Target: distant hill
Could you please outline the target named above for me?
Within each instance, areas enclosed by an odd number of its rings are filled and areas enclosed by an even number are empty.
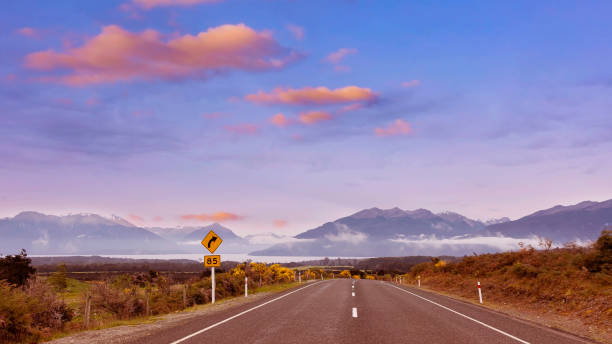
[[[21,248],[25,248],[29,254],[40,255],[88,255],[111,254],[160,254],[183,253],[206,253],[200,242],[209,231],[213,230],[223,239],[223,243],[215,253],[243,253],[266,248],[275,243],[296,239],[269,233],[252,235],[243,238],[235,234],[232,230],[217,223],[200,227],[189,227],[167,228],[158,227],[148,228],[139,227],[117,216],[105,217],[95,214],[80,214],[61,216],[47,215],[27,210],[11,218],[0,219],[0,254],[8,254],[17,253]]]
[[[588,201],[569,206],[558,206],[537,212],[514,221],[507,218],[490,220],[484,223],[452,212],[435,214],[425,209],[409,211],[398,208],[386,209],[370,208],[296,235],[297,241],[277,244],[263,250],[252,252],[253,255],[353,256],[372,256],[437,255],[459,255],[516,249],[519,241],[537,243],[536,236],[542,236],[560,244],[575,240],[586,241],[596,239],[604,227],[612,225],[612,200],[601,202]]]
[[[435,214],[426,209],[404,210],[396,207],[391,209],[370,208],[325,224],[316,228],[304,232],[295,236],[297,241],[277,244],[264,250],[253,252],[252,255],[291,255],[314,256],[349,256],[360,257],[423,255],[437,254],[462,255],[468,250],[492,249],[482,245],[476,248],[471,246],[447,244],[441,243],[434,248],[428,245],[420,245],[421,247],[405,243],[408,241],[437,240],[471,235],[485,229],[485,224],[480,221],[471,219],[457,213],[447,212]]]
[[[484,235],[495,235],[499,234],[511,237],[524,237],[534,235],[542,236],[558,242],[567,242],[577,240],[594,240],[600,235],[603,228],[612,225],[612,199],[607,201],[599,202],[586,201],[574,205],[566,206],[558,205],[549,209],[539,211],[514,221],[489,225],[482,233]]]
[[[450,212],[435,214],[425,209],[418,209],[413,211],[403,210],[396,208],[389,209],[370,208],[326,224],[299,234],[295,238],[304,239],[315,239],[332,238],[346,233],[345,228],[349,228],[351,232],[360,232],[371,238],[384,239],[399,237],[407,237],[424,235],[429,236],[434,235],[439,238],[474,233],[485,228],[484,223],[470,219],[459,214]]]
[[[0,235],[2,239],[0,243],[0,249],[3,254],[15,253],[22,248],[26,248],[30,254],[124,254],[161,253],[176,252],[179,248],[172,243],[142,228],[137,227],[125,220],[118,217],[107,218],[94,214],[79,214],[63,216],[55,216],[30,211],[19,214],[12,218],[0,219]]]

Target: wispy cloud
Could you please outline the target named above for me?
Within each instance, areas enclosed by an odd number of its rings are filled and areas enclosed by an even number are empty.
[[[192,6],[200,4],[206,4],[223,2],[225,0],[132,0],[131,3],[141,8],[148,10],[157,7],[183,6],[184,7]]]
[[[225,126],[225,130],[231,133],[239,135],[252,135],[257,134],[257,133],[259,129],[257,125],[250,123],[239,123],[241,124],[229,125]]]
[[[273,221],[273,225],[278,228],[280,228],[285,227],[288,223],[288,221],[280,219],[277,219]]]
[[[245,99],[256,103],[273,104],[311,105],[332,104],[367,101],[372,101],[377,98],[377,94],[370,89],[356,86],[348,86],[341,88],[331,89],[322,86],[318,87],[306,87],[299,89],[285,88],[279,87],[268,93],[261,91],[255,94],[245,95]]]
[[[499,236],[485,237],[464,237],[442,238],[436,238],[435,236],[413,239],[400,238],[394,239],[390,239],[390,241],[420,248],[433,248],[438,249],[451,247],[455,250],[465,249],[467,247],[473,247],[475,248],[479,246],[484,247],[495,248],[502,251],[515,250],[519,249],[519,241],[526,245],[531,245],[536,248],[538,244],[538,237],[515,238]]]
[[[307,111],[309,112],[304,112],[300,113],[299,118],[300,122],[304,124],[309,125],[317,123],[323,121],[327,121],[332,119],[332,115],[328,112],[324,111]]]
[[[269,119],[269,122],[273,125],[280,127],[284,127],[290,124],[290,120],[282,113],[277,113]]]
[[[39,77],[41,81],[61,82],[70,85],[83,85],[147,79],[171,79],[195,77],[206,78],[227,70],[255,70],[278,69],[295,60],[300,55],[282,47],[271,36],[269,32],[255,30],[243,24],[229,24],[211,28],[194,36],[189,34],[164,41],[160,33],[151,29],[138,33],[130,32],[116,25],[105,26],[100,34],[88,40],[80,47],[67,49],[64,53],[50,50],[36,52],[26,55],[25,64],[28,68],[44,71],[58,71],[60,75],[55,74]],[[60,74],[67,70],[68,74]]]
[[[334,242],[343,242],[350,243],[354,245],[361,243],[367,239],[367,235],[363,233],[359,232],[353,231],[346,225],[342,224],[335,224],[337,231],[335,234],[329,234],[325,235],[325,239]]]
[[[337,64],[341,62],[346,56],[359,53],[358,52],[358,50],[353,48],[342,48],[338,50],[329,54],[324,60],[328,62],[333,64]]]
[[[383,128],[379,127],[374,130],[375,134],[382,137],[389,136],[407,135],[412,133],[412,129],[409,123],[401,119],[396,119],[394,122]]]
[[[29,27],[24,27],[17,30],[15,31],[20,35],[21,35],[25,37],[35,38],[39,36],[39,31],[33,28]]]
[[[287,24],[287,29],[291,32],[296,39],[297,40],[301,40],[304,38],[305,32],[304,28],[296,25],[290,24],[288,26]]]
[[[135,214],[129,214],[128,217],[129,220],[136,222],[142,222],[145,220],[142,217]]]
[[[402,87],[409,88],[416,87],[420,85],[421,84],[420,80],[413,80],[404,82],[401,83]]]
[[[222,222],[223,221],[235,221],[244,219],[244,217],[233,213],[226,212],[220,211],[222,212],[218,212],[211,214],[207,214],[203,213],[199,214],[187,214],[179,216],[183,220],[189,220],[205,222],[210,221]]]

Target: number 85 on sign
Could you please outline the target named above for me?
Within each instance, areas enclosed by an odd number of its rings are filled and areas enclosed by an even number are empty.
[[[205,267],[220,267],[221,262],[220,257],[220,255],[208,255],[204,257],[204,263]]]

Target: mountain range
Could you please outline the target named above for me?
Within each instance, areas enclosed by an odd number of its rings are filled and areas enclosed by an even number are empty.
[[[242,236],[217,223],[202,227],[163,228],[159,227],[147,228],[139,227],[117,216],[108,218],[93,214],[78,214],[63,216],[47,215],[30,211],[21,213],[12,218],[0,219],[0,253],[9,254],[25,247],[31,254],[139,254],[204,253],[200,241],[211,228],[224,239],[218,253],[241,253],[250,252],[254,255],[312,256],[389,256],[453,254],[460,255],[476,252],[490,252],[517,248],[518,241],[537,245],[536,236],[546,237],[557,243],[595,240],[603,228],[612,225],[612,200],[602,202],[587,201],[568,206],[557,206],[531,214],[513,221],[507,218],[484,221],[474,220],[453,212],[434,213],[425,209],[410,210],[369,208],[309,230],[292,237],[270,233]]]

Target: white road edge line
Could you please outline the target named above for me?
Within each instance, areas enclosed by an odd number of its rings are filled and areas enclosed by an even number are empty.
[[[358,317],[357,313],[357,309],[358,308],[354,307],[352,309],[352,316],[353,318],[357,318]]]
[[[487,324],[475,319],[456,311],[440,304],[406,290],[393,285],[387,284],[388,285],[395,288],[424,300],[445,309],[463,317],[473,321],[488,328],[522,343],[526,344],[530,344],[530,343],[501,330]]]
[[[268,304],[283,298],[299,291],[318,284],[322,282],[315,282],[315,283],[308,285],[273,299],[254,307],[237,314],[226,319],[218,322],[205,328],[191,334],[175,341],[169,344],[177,344],[207,331],[213,328],[229,321],[247,313],[264,306]]]

